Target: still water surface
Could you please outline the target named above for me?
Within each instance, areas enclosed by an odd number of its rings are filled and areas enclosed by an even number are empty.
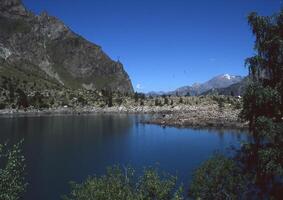
[[[99,114],[95,115],[81,115],[47,116],[0,118],[0,142],[8,141],[15,142],[24,139],[24,154],[26,158],[28,186],[28,190],[24,200],[42,199],[40,200],[60,199],[61,194],[66,194],[69,190],[68,182],[73,181],[80,182],[90,175],[105,173],[106,167],[116,164],[126,165],[130,165],[140,171],[146,166],[158,166],[160,170],[179,176],[181,181],[187,185],[191,180],[193,170],[216,151],[229,153],[230,146],[239,147],[241,141],[245,141],[249,138],[246,134],[233,131],[182,129],[172,128],[164,128],[154,125],[145,125],[139,123],[140,119],[146,116],[138,115],[122,115]]]

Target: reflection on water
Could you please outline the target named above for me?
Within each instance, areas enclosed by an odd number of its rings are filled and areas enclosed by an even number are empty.
[[[72,180],[75,181],[82,181],[89,175],[105,173],[105,167],[115,164],[130,165],[140,170],[145,166],[153,166],[158,163],[161,169],[181,177],[181,181],[187,183],[190,181],[193,170],[202,162],[208,158],[214,151],[228,152],[227,150],[231,145],[239,147],[241,141],[247,140],[247,135],[239,132],[232,131],[202,130],[168,128],[164,128],[154,125],[145,125],[138,123],[140,119],[147,116],[135,115],[123,115],[98,114],[96,115],[75,115],[53,116],[29,117],[0,118],[0,142],[8,141],[15,142],[24,138],[24,152],[26,159],[29,186],[25,199],[60,199],[60,195],[68,192],[68,182]]]

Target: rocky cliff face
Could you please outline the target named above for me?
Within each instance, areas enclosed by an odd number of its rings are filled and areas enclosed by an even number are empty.
[[[36,79],[40,80],[42,79],[56,85],[75,89],[82,88],[93,90],[105,89],[123,92],[133,92],[133,88],[130,80],[121,63],[111,60],[102,50],[100,46],[93,44],[70,30],[64,23],[54,17],[50,16],[46,13],[43,13],[38,16],[33,14],[24,7],[20,0],[0,0],[0,75],[7,74],[16,76],[23,73]]]

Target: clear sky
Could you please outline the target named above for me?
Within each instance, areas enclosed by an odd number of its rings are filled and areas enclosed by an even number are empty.
[[[255,11],[262,15],[269,15],[279,10],[283,4],[281,0],[23,0],[24,5],[37,14],[45,10],[51,15],[56,16],[74,31],[90,41],[102,46],[103,50],[114,60],[118,59],[122,62],[132,81],[135,90],[144,92],[153,91],[169,91],[185,85],[190,85],[196,82],[203,82],[216,75],[227,73],[234,75],[247,75],[247,70],[244,66],[244,59],[254,54],[253,45],[254,40],[246,19],[249,12]]]

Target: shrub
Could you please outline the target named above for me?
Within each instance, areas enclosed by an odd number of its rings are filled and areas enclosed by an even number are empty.
[[[27,185],[24,177],[25,165],[24,163],[25,159],[23,155],[22,154],[20,146],[21,146],[21,143],[20,143],[13,146],[9,149],[7,144],[0,144],[0,199],[3,200],[16,200],[21,199]]]
[[[225,157],[221,155],[215,155],[215,156],[203,163],[196,171],[194,175],[193,181],[189,189],[189,194],[196,199],[214,199],[218,200],[225,199],[242,199],[246,195],[245,191],[248,182],[242,174],[241,169],[237,165],[234,160]]]
[[[86,181],[81,184],[77,184],[73,182],[71,184],[72,189],[69,195],[62,198],[65,200],[97,200],[95,199],[104,200],[153,200],[183,200],[181,187],[177,189],[176,184],[176,178],[172,176],[168,175],[160,176],[156,169],[150,168],[145,170],[142,176],[138,177],[133,169],[128,167],[123,169],[119,166],[115,166],[108,169],[106,175],[101,176],[89,177]]]

